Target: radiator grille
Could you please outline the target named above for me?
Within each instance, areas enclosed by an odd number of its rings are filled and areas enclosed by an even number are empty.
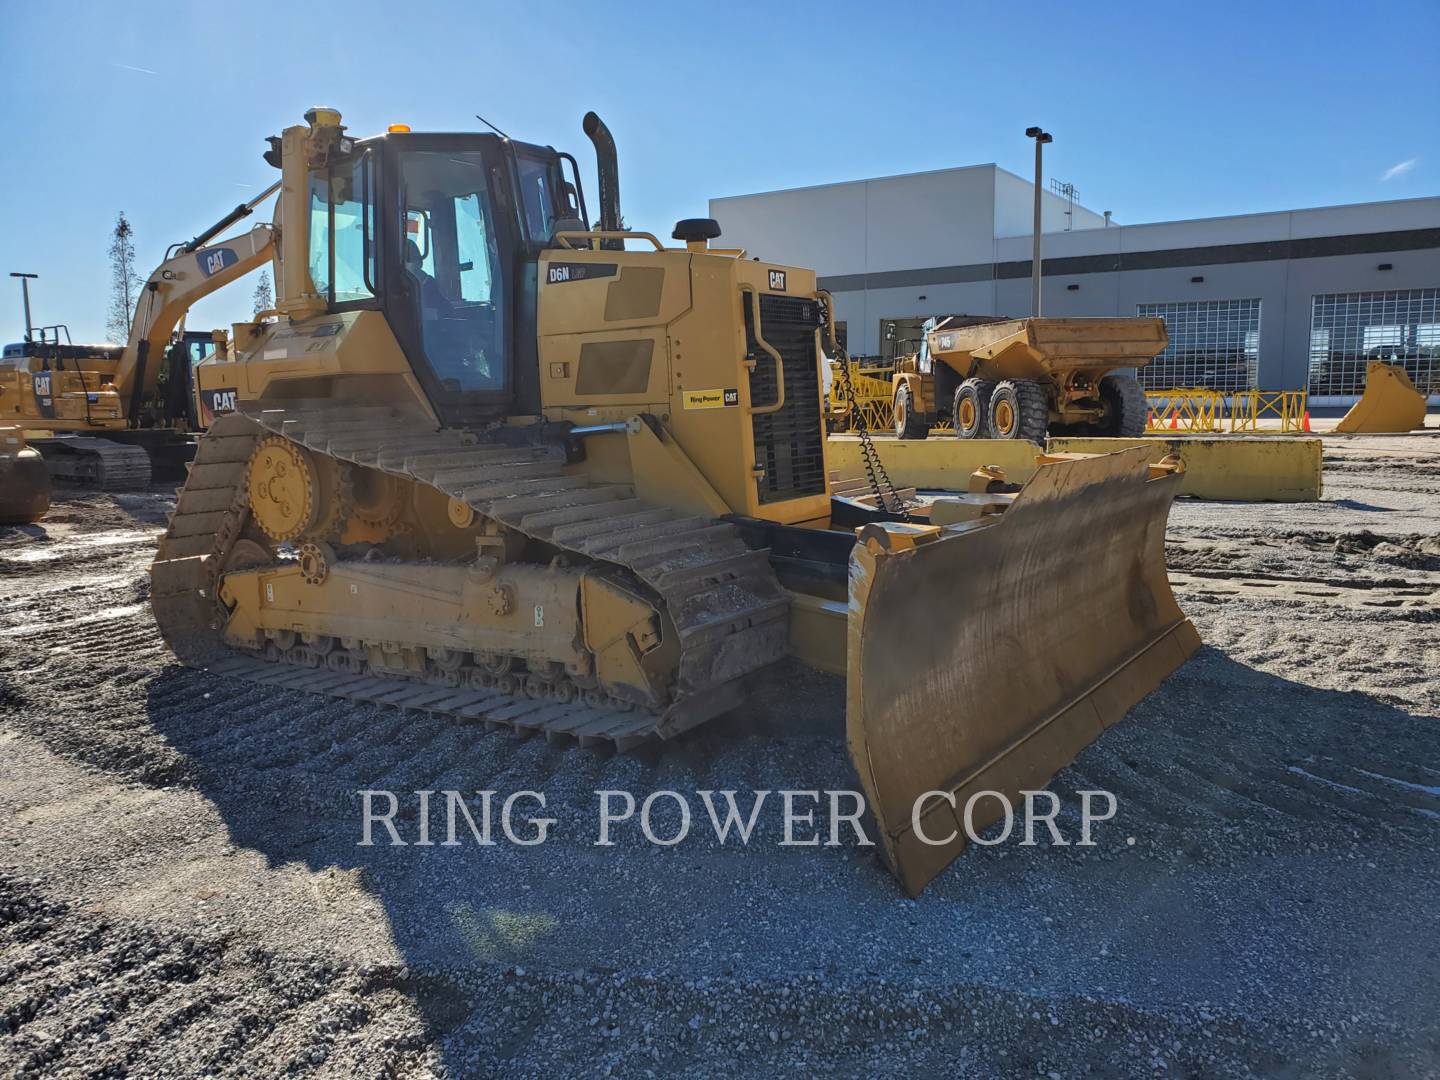
[[[766,472],[758,481],[758,497],[761,504],[815,495],[825,492],[825,466],[815,333],[822,317],[818,300],[764,293],[760,297],[761,324],[765,339],[783,357],[785,377],[785,405],[776,412],[751,417],[757,462]],[[775,402],[777,389],[774,360],[753,339],[752,295],[745,295],[747,346],[757,365],[750,375],[751,404],[761,406]]]

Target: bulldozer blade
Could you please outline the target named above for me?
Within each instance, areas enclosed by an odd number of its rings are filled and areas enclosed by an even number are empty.
[[[1164,561],[1165,521],[1181,476],[1147,465],[1151,452],[1142,446],[1110,454],[1042,464],[1005,513],[947,529],[894,525],[865,525],[851,558],[847,648],[847,744],[878,827],[883,855],[905,889],[914,896],[960,853],[966,841],[966,805],[977,792],[1000,792],[1018,809],[1022,792],[1041,788],[1084,748],[1180,666],[1201,642],[1173,598]],[[971,821],[975,833],[1005,816],[1004,805],[991,794],[975,801]]]
[[[1426,397],[1418,390],[1402,367],[1372,360],[1367,366],[1366,384],[1362,396],[1336,425],[1334,431],[1338,433],[1388,433],[1405,432],[1423,427],[1427,408]]]

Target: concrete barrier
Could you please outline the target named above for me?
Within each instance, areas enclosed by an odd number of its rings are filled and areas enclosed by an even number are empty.
[[[1117,438],[1052,437],[1047,448],[1050,452],[1106,453],[1135,446],[1152,446],[1155,462],[1173,453],[1179,455],[1187,468],[1179,494],[1201,498],[1253,502],[1319,501],[1322,493],[1322,443],[1314,437],[1196,435],[1171,437]],[[950,438],[903,440],[878,435],[872,440],[895,486],[937,490],[966,490],[970,473],[984,465],[1000,466],[1012,481],[1023,482],[1033,474],[1039,447],[1021,440],[965,440]],[[826,448],[828,469],[844,478],[865,476],[859,437],[852,435],[831,435]]]
[[[1042,449],[1025,440],[965,440],[953,438],[933,438],[921,440],[901,440],[886,436],[873,436],[872,440],[895,486],[965,491],[971,474],[980,466],[997,465],[1018,483],[1028,478],[1035,471],[1035,457]],[[865,476],[859,437],[848,433],[829,436],[827,451],[827,468],[845,478]]]
[[[1322,443],[1318,437],[1240,436],[1219,437],[1198,435],[1167,438],[1150,437],[1137,439],[1068,437],[1051,437],[1048,448],[1051,452],[1105,453],[1134,446],[1152,446],[1155,462],[1172,453],[1179,455],[1186,468],[1179,494],[1208,499],[1259,502],[1319,501],[1322,493]]]

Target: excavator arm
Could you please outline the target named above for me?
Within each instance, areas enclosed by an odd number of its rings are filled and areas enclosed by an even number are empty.
[[[146,281],[136,306],[129,339],[113,380],[122,401],[126,402],[131,425],[137,422],[142,401],[154,388],[161,365],[151,359],[160,355],[190,308],[204,297],[252,271],[273,257],[279,231],[273,224],[259,223],[247,233],[214,243],[208,241],[235,222],[252,213],[256,206],[280,188],[278,182],[249,203],[240,206],[192,241],[176,247]]]

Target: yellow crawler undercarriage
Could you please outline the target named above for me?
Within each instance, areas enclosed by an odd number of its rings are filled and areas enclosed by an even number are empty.
[[[733,525],[641,502],[625,487],[566,473],[559,448],[508,447],[453,431],[435,431],[391,408],[271,411],[223,418],[203,439],[153,568],[153,603],[165,639],[187,662],[213,665],[229,653],[224,672],[255,674],[255,662],[285,661],[287,669],[266,668],[264,677],[300,688],[447,712],[624,747],[653,736],[667,737],[738,704],[742,677],[786,654],[788,604],[763,551],[749,550]]]

